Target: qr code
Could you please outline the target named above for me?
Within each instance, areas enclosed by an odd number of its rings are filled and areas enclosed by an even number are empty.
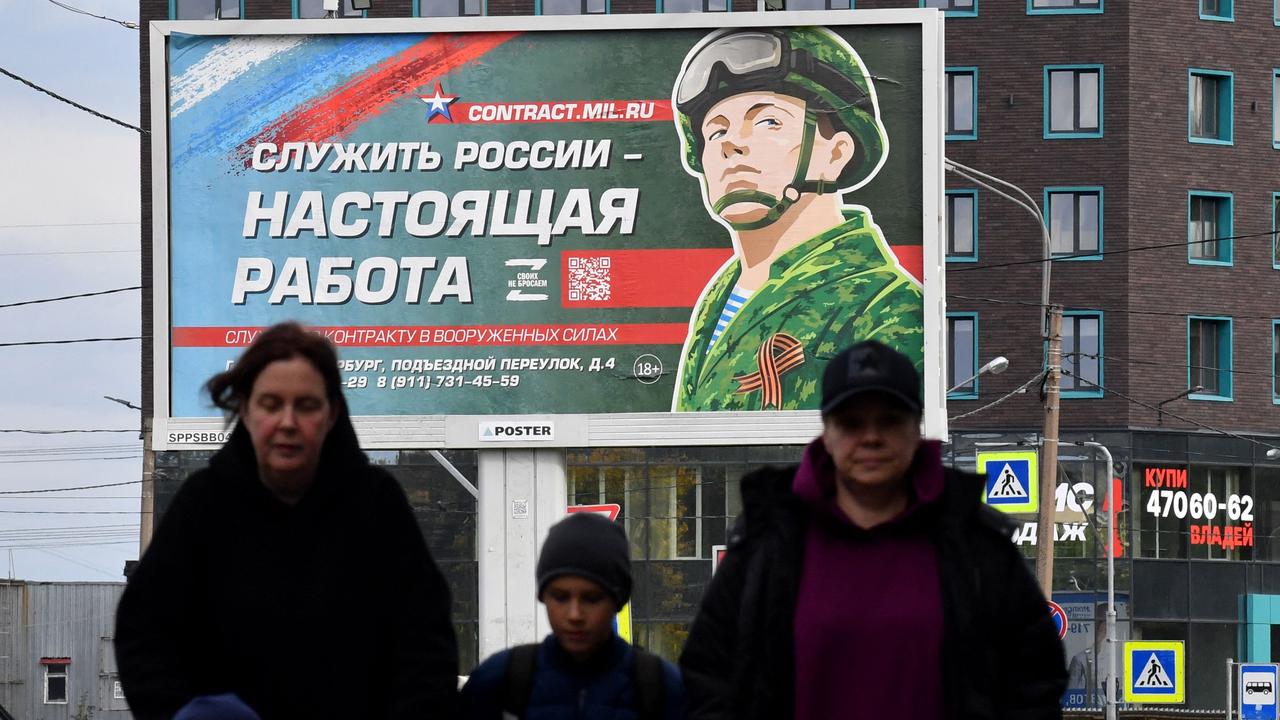
[[[602,257],[583,257],[571,256],[569,260],[568,297],[570,301],[609,301],[611,297],[611,258],[606,256]]]

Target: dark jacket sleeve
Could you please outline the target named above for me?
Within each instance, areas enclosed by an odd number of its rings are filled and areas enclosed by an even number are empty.
[[[450,593],[441,573],[431,557],[408,501],[398,483],[388,475],[384,475],[383,516],[388,533],[386,549],[390,563],[392,602],[387,615],[396,622],[390,648],[394,657],[390,707],[390,718],[449,719],[457,716],[458,650],[452,622]]]
[[[473,670],[461,692],[459,720],[502,720],[505,678],[510,650],[503,650],[489,657]]]
[[[684,720],[687,716],[686,700],[684,686],[679,669],[663,660],[664,680],[664,686],[665,714],[666,720]]]
[[[744,589],[747,561],[746,553],[741,545],[730,549],[714,575],[692,625],[680,662],[690,720],[728,720],[734,716],[734,673],[736,665],[740,599]]]
[[[133,716],[139,720],[167,720],[200,691],[200,669],[194,666],[193,658],[183,650],[193,645],[201,630],[193,625],[191,618],[202,616],[198,609],[204,598],[201,584],[204,562],[197,545],[202,501],[195,497],[199,480],[198,474],[187,481],[164,516],[141,560],[132,573],[118,606],[114,644],[121,683]]]
[[[1044,596],[1026,561],[1013,543],[1005,542],[997,547],[1005,581],[1000,590],[1007,600],[1004,611],[1007,621],[1003,632],[997,634],[995,659],[1000,666],[997,676],[1003,678],[1001,697],[1004,710],[1002,717],[1012,720],[1039,720],[1061,718],[1061,699],[1068,683],[1064,648],[1058,636]]]

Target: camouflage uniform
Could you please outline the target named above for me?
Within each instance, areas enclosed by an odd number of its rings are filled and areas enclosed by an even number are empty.
[[[876,339],[906,354],[923,373],[922,331],[923,303],[921,286],[895,262],[894,257],[867,211],[846,211],[847,221],[808,240],[772,262],[769,280],[753,293],[708,352],[707,346],[726,302],[740,274],[740,260],[734,259],[713,279],[692,315],[672,408],[677,411],[702,410],[817,409],[819,402],[822,372],[827,360],[841,349],[863,339]],[[789,361],[775,362],[786,353]]]

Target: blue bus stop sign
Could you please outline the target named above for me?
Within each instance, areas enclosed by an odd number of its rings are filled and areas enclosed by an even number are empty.
[[[1277,705],[1277,685],[1280,680],[1280,665],[1272,664],[1257,664],[1241,663],[1239,667],[1238,695],[1239,699],[1238,711],[1240,720],[1278,720]]]

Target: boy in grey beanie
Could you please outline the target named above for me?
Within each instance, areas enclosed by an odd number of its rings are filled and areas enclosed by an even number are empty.
[[[677,720],[684,717],[684,692],[679,672],[673,665],[622,640],[615,631],[615,615],[630,599],[632,587],[628,540],[622,527],[601,515],[585,512],[571,514],[550,528],[535,568],[539,599],[545,606],[552,633],[539,644],[520,646],[493,655],[475,668],[461,694],[465,718],[472,720],[548,720],[565,717],[638,720]]]

